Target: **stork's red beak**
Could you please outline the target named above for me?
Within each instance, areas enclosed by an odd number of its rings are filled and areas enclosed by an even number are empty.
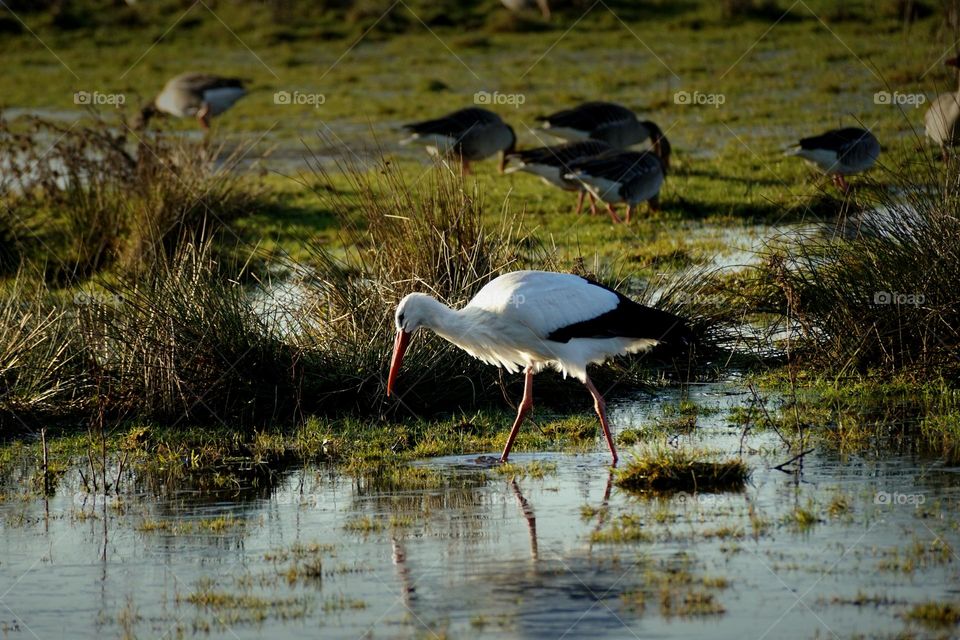
[[[395,342],[387,384],[387,397],[391,395],[393,386],[401,366],[402,360],[409,343],[412,334],[401,330],[397,332]]]

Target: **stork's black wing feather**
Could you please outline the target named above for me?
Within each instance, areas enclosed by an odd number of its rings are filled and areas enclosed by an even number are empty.
[[[693,344],[694,335],[685,321],[676,315],[637,303],[617,291],[588,279],[591,284],[608,290],[617,295],[618,303],[615,308],[594,318],[559,328],[548,335],[547,340],[565,343],[574,338],[611,338],[620,337],[655,340],[673,345]]]

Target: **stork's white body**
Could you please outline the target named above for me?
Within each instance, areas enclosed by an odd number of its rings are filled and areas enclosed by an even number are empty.
[[[594,319],[616,309],[620,301],[617,294],[575,275],[530,271],[518,271],[503,275],[488,284],[460,311],[437,312],[432,330],[479,360],[516,372],[530,368],[537,373],[548,367],[586,382],[588,364],[599,364],[614,356],[642,351],[658,343],[655,339],[630,337],[572,338],[565,342],[550,340],[549,336],[558,329]]]

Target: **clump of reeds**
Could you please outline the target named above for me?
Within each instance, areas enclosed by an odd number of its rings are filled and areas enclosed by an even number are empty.
[[[743,488],[750,472],[748,467],[740,458],[720,461],[705,460],[708,454],[688,449],[674,448],[659,443],[638,450],[624,468],[618,471],[616,481],[618,485],[629,490],[663,492],[679,491],[688,492],[708,492],[737,491]]]
[[[960,289],[956,285],[960,277],[960,181],[931,169],[926,182],[907,183],[895,191],[884,188],[873,191],[873,197],[864,201],[858,214],[821,228],[791,232],[770,245],[752,287],[744,288],[748,301],[779,316],[774,326],[792,338],[785,345],[793,355],[835,371],[898,373],[924,378],[960,377]]]
[[[37,261],[44,263],[48,278],[57,283],[76,283],[114,265],[127,272],[154,268],[160,258],[172,256],[180,236],[211,234],[229,224],[235,218],[253,210],[262,193],[233,167],[242,155],[238,151],[217,163],[220,150],[211,150],[203,144],[147,138],[131,141],[125,128],[115,129],[102,120],[83,126],[69,126],[30,117],[12,124],[0,120],[0,156],[4,169],[4,204],[21,218],[35,220]]]
[[[280,420],[290,421],[299,412],[303,372],[299,351],[283,341],[270,317],[256,314],[248,290],[237,281],[239,274],[228,272],[214,260],[211,242],[205,239],[198,244],[183,241],[173,258],[162,260],[154,271],[109,287],[99,303],[85,305],[79,317],[87,361],[86,374],[97,390],[109,413],[153,418],[167,424],[180,421],[224,423],[240,427]]]
[[[50,301],[44,290],[32,290],[22,278],[15,278],[8,286],[0,300],[0,428],[18,430],[31,427],[35,419],[64,415],[80,408],[82,404],[82,381],[79,375],[79,357],[81,347],[72,330],[73,322],[68,312]]]

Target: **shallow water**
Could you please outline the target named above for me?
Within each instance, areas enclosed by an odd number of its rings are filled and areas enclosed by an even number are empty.
[[[218,495],[133,481],[119,500],[98,501],[79,491],[79,475],[69,471],[49,502],[10,487],[0,509],[0,627],[5,637],[70,638],[127,637],[327,638],[391,637],[608,638],[645,637],[703,638],[885,637],[910,628],[923,638],[929,632],[900,618],[910,603],[958,597],[960,470],[937,461],[888,450],[845,458],[823,449],[807,456],[802,467],[772,468],[790,457],[775,434],[764,432],[743,438],[744,455],[754,472],[743,493],[636,497],[614,486],[601,441],[589,453],[517,453],[512,461],[532,471],[513,478],[497,472],[487,460],[471,455],[419,461],[417,482],[404,487],[344,476],[325,466],[286,471],[271,488],[226,490]],[[741,446],[741,428],[726,425],[728,407],[749,405],[751,394],[728,384],[696,387],[689,396],[701,408],[697,429],[670,441],[735,456]],[[616,427],[648,430],[680,396],[669,392],[618,402],[611,413]],[[637,541],[609,542],[612,524],[634,522]],[[789,517],[800,507],[815,521],[801,526]],[[685,606],[685,602],[708,602],[707,609]],[[846,511],[828,508],[845,501]]]

